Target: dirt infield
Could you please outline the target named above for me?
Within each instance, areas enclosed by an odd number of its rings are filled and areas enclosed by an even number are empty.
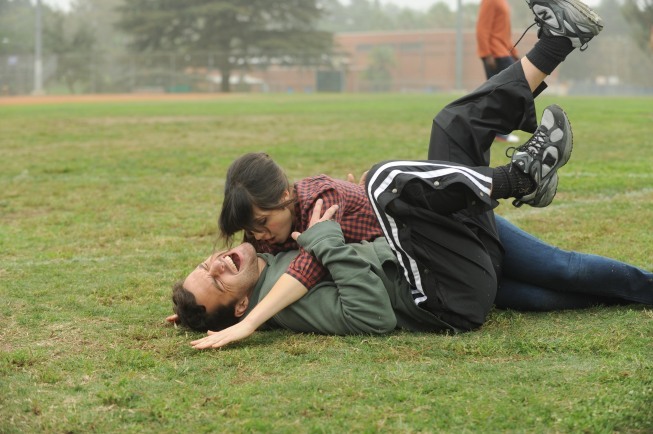
[[[81,95],[51,95],[4,97],[0,97],[0,106],[5,105],[55,104],[80,103],[128,102],[167,101],[185,101],[212,100],[235,96],[234,94],[220,94],[212,93],[208,94],[202,93],[188,94],[142,93],[136,93],[132,94],[103,94]]]

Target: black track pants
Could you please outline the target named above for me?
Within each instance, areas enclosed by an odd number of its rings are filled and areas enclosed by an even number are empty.
[[[375,165],[367,175],[366,190],[386,238],[402,266],[405,278],[411,285],[414,300],[419,306],[432,312],[458,330],[471,330],[482,325],[494,302],[503,253],[499,240],[492,210],[497,204],[490,196],[492,171],[489,167],[490,147],[497,132],[508,132],[519,129],[532,132],[537,126],[533,97],[520,64],[516,63],[468,95],[447,105],[434,119],[429,147],[428,161],[387,161]]]

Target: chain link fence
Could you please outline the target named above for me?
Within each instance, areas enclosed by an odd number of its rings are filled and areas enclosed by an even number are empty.
[[[476,56],[473,34],[466,34],[462,70],[457,72],[455,44],[426,45],[415,43],[388,43],[378,46],[360,45],[348,54],[329,58],[329,66],[290,66],[279,63],[269,63],[264,67],[253,61],[246,67],[234,69],[230,76],[231,91],[242,92],[430,92],[474,88],[485,79],[480,61]],[[42,60],[43,87],[45,94],[187,93],[207,93],[220,92],[222,76],[216,65],[218,57],[213,53],[199,52],[188,54],[155,53],[133,55],[78,55],[45,56]],[[653,94],[653,56],[637,49],[633,44],[619,38],[592,41],[588,53],[574,53],[548,83],[567,93],[602,94]],[[0,56],[0,96],[29,95],[35,90],[35,58],[31,55]],[[522,43],[522,55],[527,52]]]

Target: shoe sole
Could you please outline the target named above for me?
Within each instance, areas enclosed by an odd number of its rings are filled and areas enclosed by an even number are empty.
[[[562,155],[555,166],[539,181],[539,184],[546,182],[549,183],[549,179],[562,167],[569,161],[573,148],[573,131],[568,117],[565,111],[559,106],[554,104],[547,107],[550,111],[555,112],[556,110],[562,113],[564,119],[563,132],[568,139],[568,143],[565,147]],[[523,198],[513,200],[512,204],[516,207],[521,207],[524,203],[536,207],[544,207],[551,203],[557,191],[557,181],[555,190],[548,203],[544,204],[533,205],[527,201],[522,201]]]
[[[602,30],[604,26],[602,18],[586,4],[578,0],[551,0],[546,3],[559,5],[562,9],[571,11],[573,16],[567,18],[573,18],[573,22],[580,23],[581,21],[577,15],[578,14],[590,21],[595,27],[592,31],[594,36],[598,35]],[[529,7],[533,13],[537,16],[535,12],[531,1],[527,0]],[[558,36],[571,37],[566,35],[555,35]],[[564,5],[570,6],[568,8]],[[574,10],[577,13],[573,13]]]
[[[552,0],[555,2],[560,3],[564,3],[568,4],[583,16],[591,21],[598,29],[595,35],[596,35],[602,30],[604,26],[602,18],[593,10],[589,6],[583,2],[578,0]]]
[[[541,178],[540,182],[546,181],[550,177],[569,161],[573,148],[573,133],[570,121],[565,111],[560,106],[553,104],[546,107],[552,112],[558,111],[562,114],[564,121],[563,126],[559,126],[563,131],[564,136],[566,139],[567,143],[564,147],[562,155],[557,162],[546,175]],[[554,120],[557,118],[554,114]]]

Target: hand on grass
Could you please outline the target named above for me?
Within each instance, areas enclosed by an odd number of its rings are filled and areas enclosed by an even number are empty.
[[[208,331],[207,336],[203,338],[191,342],[191,346],[196,349],[219,348],[228,344],[245,338],[251,335],[255,331],[255,327],[250,327],[245,320],[218,332]]]
[[[174,314],[167,317],[166,318],[166,322],[171,323],[177,323],[179,320],[179,318],[177,314]]]

